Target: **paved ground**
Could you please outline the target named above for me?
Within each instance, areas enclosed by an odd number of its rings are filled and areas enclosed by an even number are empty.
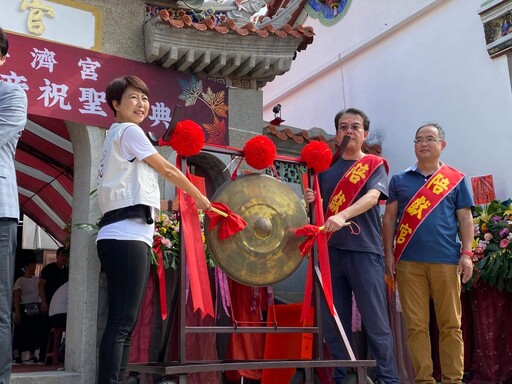
[[[59,365],[37,365],[31,364],[13,365],[12,368],[12,373],[19,373],[34,372],[55,371],[64,369],[64,364],[62,363],[57,364]]]

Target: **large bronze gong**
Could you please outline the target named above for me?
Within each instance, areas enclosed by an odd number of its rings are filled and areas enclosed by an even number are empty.
[[[210,201],[225,203],[235,213],[243,217],[247,224],[244,230],[225,240],[218,240],[218,227],[211,229],[208,218],[205,217],[205,234],[207,245],[216,264],[232,279],[243,284],[253,286],[266,286],[282,280],[294,272],[302,260],[299,249],[299,244],[305,239],[294,236],[294,231],[307,223],[307,216],[303,204],[296,194],[288,185],[269,176],[260,174],[252,174],[239,177],[234,181],[226,182],[214,195]]]

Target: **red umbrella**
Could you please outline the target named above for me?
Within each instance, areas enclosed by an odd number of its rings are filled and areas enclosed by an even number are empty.
[[[243,218],[239,215],[232,212],[228,206],[222,203],[216,202],[212,202],[212,206],[210,210],[204,212],[209,217],[210,221],[211,229],[219,225],[218,236],[220,240],[224,240],[232,236],[241,231],[245,228],[247,224]]]

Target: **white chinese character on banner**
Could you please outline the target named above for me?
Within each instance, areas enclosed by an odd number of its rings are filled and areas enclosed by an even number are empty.
[[[48,80],[44,79],[46,86],[44,87],[39,87],[43,92],[37,100],[44,99],[44,103],[45,107],[51,107],[58,103],[60,108],[64,110],[71,110],[72,108],[69,104],[65,105],[65,99],[67,96],[67,91],[69,88],[64,84],[59,85],[52,83]]]
[[[171,120],[171,112],[170,108],[166,107],[163,102],[158,102],[153,106],[151,106],[152,113],[149,117],[150,120],[153,121],[152,127],[158,125],[159,123],[163,123],[167,129]]]
[[[43,51],[33,48],[34,52],[30,52],[34,59],[31,64],[32,68],[38,69],[44,67],[48,69],[51,74],[53,71],[54,64],[58,63],[55,59],[55,52],[49,51],[46,47]]]
[[[82,68],[81,72],[81,76],[83,80],[89,79],[92,80],[96,81],[98,76],[96,72],[96,68],[100,68],[101,64],[100,63],[96,61],[92,61],[89,57],[86,57],[86,60],[82,60],[81,58],[77,65]]]
[[[20,87],[26,91],[29,90],[29,86],[26,83],[27,79],[23,76],[22,75],[18,76],[15,72],[11,71],[10,70],[10,75],[8,75],[0,74],[0,78],[1,77],[3,81],[10,83],[18,84]]]
[[[101,104],[106,102],[106,96],[105,92],[98,92],[92,88],[79,88],[82,93],[81,98],[80,96],[79,101],[83,102],[84,109],[79,109],[80,112],[84,114],[94,114],[104,116],[108,115],[102,110]]]

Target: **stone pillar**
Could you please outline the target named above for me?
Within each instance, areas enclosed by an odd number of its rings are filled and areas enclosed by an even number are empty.
[[[97,255],[94,236],[90,232],[73,228],[71,238],[70,266],[68,300],[68,311],[66,335],[65,371],[53,371],[22,373],[12,374],[10,384],[30,384],[34,383],[43,384],[92,384],[96,383],[97,341],[97,319],[99,275],[100,264]],[[100,216],[99,207],[96,200],[91,199],[90,192],[96,188],[96,174],[106,130],[99,128],[80,125],[82,124],[66,122],[73,146],[74,158],[74,179],[72,225],[79,223],[95,223]]]
[[[228,102],[229,108],[229,145],[238,148],[242,148],[249,139],[256,135],[261,135],[264,129],[268,124],[263,121],[262,103],[263,103],[262,91],[258,90],[251,90],[232,87],[229,90],[229,98]]]
[[[66,350],[65,369],[81,373],[80,383],[87,384],[96,383],[97,330],[97,319],[99,276],[100,265],[97,255],[94,236],[88,231],[73,228],[71,239],[70,272],[69,281],[68,324],[66,336]],[[101,215],[97,200],[90,197],[90,192],[96,188],[96,175],[101,153],[102,144],[105,136],[105,130],[97,127],[87,127],[74,123],[67,123],[74,150],[74,184],[72,224],[87,223],[96,223]]]

